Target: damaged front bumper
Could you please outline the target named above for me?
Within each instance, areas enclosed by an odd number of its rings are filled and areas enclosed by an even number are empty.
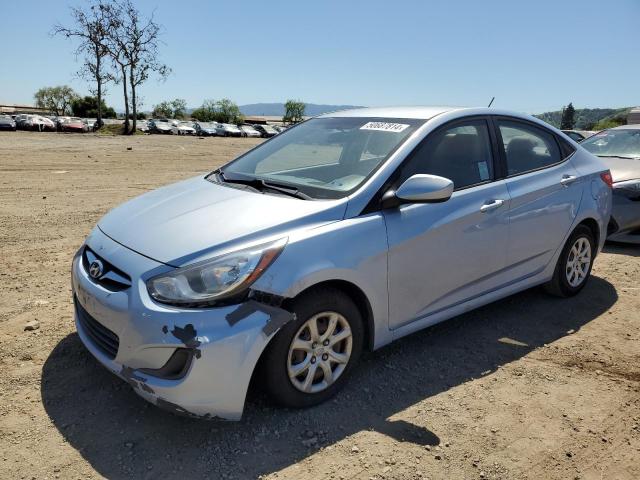
[[[88,238],[86,244],[97,255],[121,273],[126,272],[131,281],[131,287],[116,290],[109,284],[103,285],[91,278],[81,255],[75,255],[72,268],[72,286],[76,305],[75,318],[78,335],[89,352],[108,369],[130,384],[136,393],[157,406],[179,414],[198,417],[237,420],[241,418],[247,391],[252,374],[262,352],[275,332],[292,317],[289,312],[255,299],[236,305],[203,309],[182,309],[158,304],[148,296],[145,279],[167,267],[132,251],[112,240],[96,228]]]

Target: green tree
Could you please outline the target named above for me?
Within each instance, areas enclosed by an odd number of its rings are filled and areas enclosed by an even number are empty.
[[[571,130],[575,128],[575,110],[571,102],[567,107],[563,108],[561,121],[560,125],[560,129],[565,130]]]
[[[114,109],[106,106],[106,105],[103,99],[99,104],[97,97],[93,96],[87,96],[80,98],[73,99],[71,106],[73,115],[86,118],[98,118],[98,113],[101,112],[101,118],[116,118],[116,113]]]
[[[283,123],[288,124],[294,124],[302,121],[304,116],[305,110],[305,103],[299,100],[288,99],[284,105],[285,109],[285,113],[282,119]]]
[[[187,104],[186,100],[182,99],[176,99],[171,102],[171,106],[173,111],[173,117],[178,119],[182,119],[185,117]]]
[[[214,121],[216,117],[216,111],[217,113],[216,105],[216,101],[208,99],[204,101],[202,106],[196,109],[191,112],[191,118],[198,121],[207,122]]]
[[[175,99],[173,100],[160,102],[160,103],[154,106],[152,114],[154,117],[173,118],[184,118],[186,111],[186,100],[182,99]]]
[[[71,106],[73,101],[79,97],[71,87],[64,85],[65,86],[45,87],[38,90],[34,95],[36,107],[47,109],[58,116],[67,115],[71,113]]]
[[[214,120],[223,123],[229,123],[240,124],[244,122],[244,117],[241,113],[239,107],[232,101],[228,99],[222,99],[214,103]]]
[[[601,120],[594,125],[592,127],[590,130],[597,131],[603,130],[605,129],[617,127],[622,125],[626,125],[626,119],[623,117],[617,116],[612,118],[608,118]]]
[[[173,109],[171,101],[163,101],[153,107],[152,115],[153,117],[170,118],[173,116]]]

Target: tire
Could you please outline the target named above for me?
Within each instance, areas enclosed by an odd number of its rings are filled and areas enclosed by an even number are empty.
[[[293,301],[290,310],[296,314],[296,320],[285,325],[270,343],[260,365],[262,381],[265,389],[273,401],[282,406],[294,408],[304,408],[319,404],[334,396],[346,383],[349,375],[362,353],[364,333],[362,317],[358,308],[348,296],[338,289],[323,287],[304,293]],[[293,340],[312,335],[307,325],[315,319],[320,335],[327,332],[331,316],[337,319],[336,334],[343,335],[345,321],[350,329],[351,336],[331,346],[321,345],[318,341],[316,350],[304,351],[295,349],[290,351]],[[295,379],[290,378],[289,368],[305,364],[310,366]],[[345,363],[333,362],[333,355],[326,353],[329,349],[347,359]],[[325,373],[327,366],[335,377],[330,384],[326,386]],[[308,377],[312,378],[308,391],[300,390]],[[312,368],[315,373],[311,375]]]
[[[565,244],[557,262],[552,279],[544,287],[547,292],[553,295],[561,297],[569,297],[578,294],[584,287],[589,279],[597,247],[595,243],[595,239],[591,230],[584,225],[579,225],[572,233]],[[588,264],[580,260],[575,269],[570,265],[576,265],[575,260],[575,254],[577,250],[582,251],[588,250]],[[587,255],[581,255],[577,258],[586,260]]]

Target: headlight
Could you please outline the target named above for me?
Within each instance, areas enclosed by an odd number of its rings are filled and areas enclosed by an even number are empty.
[[[179,268],[174,271],[151,278],[146,284],[151,297],[160,302],[170,304],[196,306],[206,306],[244,291],[248,286],[252,284],[277,257],[286,244],[287,238],[230,253],[205,261]]]

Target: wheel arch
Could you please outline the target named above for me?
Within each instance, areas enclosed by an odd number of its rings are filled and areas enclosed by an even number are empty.
[[[334,288],[344,293],[353,300],[361,314],[363,321],[363,326],[365,334],[364,345],[367,350],[373,350],[375,335],[375,327],[373,311],[372,307],[364,291],[354,283],[344,280],[335,279],[320,282],[309,286],[303,290],[297,293],[295,297],[287,299],[283,302],[283,306],[286,308],[288,304],[301,295],[305,294],[315,289],[326,287]]]
[[[588,217],[581,220],[576,226],[573,230],[579,226],[582,225],[586,226],[592,232],[594,239],[596,247],[596,251],[594,255],[597,255],[598,246],[600,241],[600,228],[598,223],[593,217]]]

